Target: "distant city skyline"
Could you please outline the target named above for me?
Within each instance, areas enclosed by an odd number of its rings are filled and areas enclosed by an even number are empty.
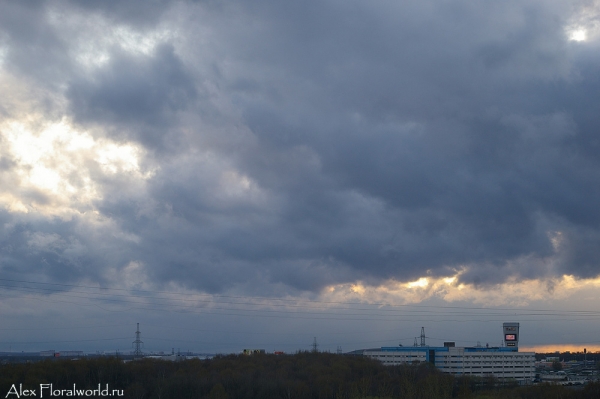
[[[139,321],[145,350],[183,349],[228,353],[256,347],[271,351],[309,350],[316,335],[321,350],[335,351],[412,343],[424,326],[432,342],[455,341],[461,345],[500,344],[498,325],[505,321],[522,323],[521,348],[560,348],[600,350],[600,59],[600,4],[597,0],[451,1],[249,1],[111,1],[60,0],[51,2],[5,2],[0,5],[0,257],[0,350],[129,350]]]

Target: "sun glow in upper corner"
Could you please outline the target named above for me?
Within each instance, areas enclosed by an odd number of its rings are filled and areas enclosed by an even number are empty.
[[[571,31],[569,34],[569,40],[578,42],[585,41],[587,38],[586,30],[582,29],[576,29],[578,30]]]

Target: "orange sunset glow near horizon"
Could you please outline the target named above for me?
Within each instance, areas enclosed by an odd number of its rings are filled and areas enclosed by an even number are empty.
[[[584,349],[586,349],[587,353],[600,353],[600,344],[594,344],[587,345],[573,344],[562,344],[534,345],[530,345],[520,346],[519,349],[520,352],[552,353],[556,353],[557,352],[562,353],[566,352],[575,353],[584,353]]]

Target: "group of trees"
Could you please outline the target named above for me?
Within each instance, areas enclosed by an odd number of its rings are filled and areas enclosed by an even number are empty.
[[[52,383],[54,389],[71,389],[75,383],[78,388],[96,388],[99,384],[124,391],[124,397],[137,399],[200,398],[220,399],[255,398],[340,398],[397,398],[414,399],[485,398],[489,399],[512,398],[531,399],[557,397],[569,399],[600,398],[600,389],[599,385],[589,385],[583,390],[575,391],[559,386],[539,386],[529,387],[501,386],[493,379],[480,380],[467,378],[457,378],[440,372],[429,364],[386,367],[374,360],[358,356],[344,356],[326,353],[312,353],[305,352],[292,355],[221,356],[208,360],[191,360],[176,362],[149,359],[127,362],[114,358],[82,359],[75,361],[66,360],[4,365],[0,367],[0,396],[4,397],[14,383],[33,388],[45,383]]]

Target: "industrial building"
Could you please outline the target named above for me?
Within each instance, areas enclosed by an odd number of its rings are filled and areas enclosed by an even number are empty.
[[[395,347],[386,347],[364,350],[362,354],[380,361],[385,365],[413,364],[423,362],[429,362],[436,366],[440,371],[457,375],[464,375],[481,377],[492,376],[499,379],[512,379],[528,385],[535,377],[535,352],[518,352],[519,323],[503,323],[503,347],[480,346],[468,347],[455,347],[454,342],[445,342],[443,347],[433,347],[425,345],[424,329],[422,330],[420,346],[406,347],[401,346]]]

